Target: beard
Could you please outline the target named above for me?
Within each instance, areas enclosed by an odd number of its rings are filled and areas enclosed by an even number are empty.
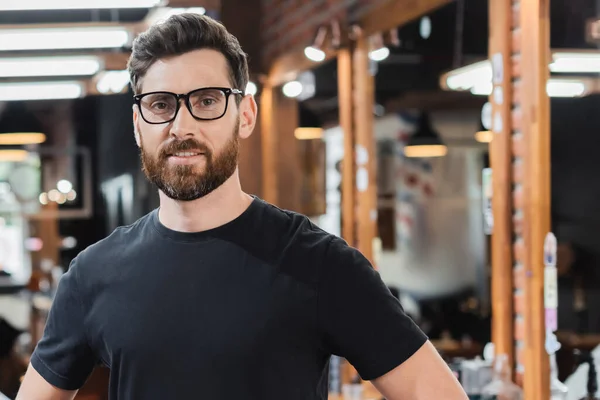
[[[234,173],[237,167],[239,151],[239,125],[237,122],[233,134],[221,151],[216,155],[205,145],[194,139],[179,140],[171,141],[160,150],[157,157],[145,151],[140,134],[140,154],[144,173],[150,182],[154,184],[171,199],[179,201],[192,201],[206,196],[226,182]],[[198,165],[169,165],[169,155],[182,151],[190,150],[198,150],[203,153],[205,163],[203,171],[197,171]]]

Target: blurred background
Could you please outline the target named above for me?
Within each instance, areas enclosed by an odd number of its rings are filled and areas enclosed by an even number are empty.
[[[0,392],[13,398],[30,354],[40,337],[58,280],[76,255],[120,225],[130,224],[159,205],[157,191],[143,175],[132,131],[132,95],[126,65],[133,39],[150,25],[179,12],[206,14],[222,22],[240,41],[250,60],[251,82],[245,90],[257,98],[261,117],[253,136],[241,144],[240,171],[243,189],[279,206],[308,215],[320,227],[347,240],[364,252],[411,316],[430,337],[447,360],[476,358],[490,341],[510,357],[516,383],[522,384],[528,357],[521,353],[525,343],[534,343],[540,357],[546,338],[519,331],[519,323],[543,324],[543,277],[530,284],[519,276],[543,276],[543,239],[549,231],[557,237],[558,298],[559,378],[565,381],[578,366],[572,350],[593,350],[600,342],[600,184],[600,158],[597,154],[600,101],[599,2],[590,0],[531,1],[531,9],[511,0],[305,0],[0,0]],[[104,399],[107,371],[99,370],[77,398]]]

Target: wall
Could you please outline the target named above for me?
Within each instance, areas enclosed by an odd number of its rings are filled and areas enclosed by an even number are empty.
[[[387,175],[394,177],[396,196],[396,250],[383,253],[378,266],[384,280],[389,284],[398,287],[401,291],[422,299],[435,298],[456,293],[465,289],[486,286],[487,270],[481,204],[481,173],[485,148],[474,141],[473,136],[478,127],[478,113],[473,112],[431,114],[432,124],[448,145],[448,153],[445,157],[434,159],[406,159],[402,155],[401,137],[410,135],[414,128],[410,122],[394,115],[379,120],[376,124],[376,134],[380,140],[392,137],[396,143],[395,172]],[[430,191],[422,189],[426,186],[430,187]],[[419,178],[409,179],[409,175]]]
[[[100,206],[100,212],[105,222],[106,233],[109,233],[118,226],[132,223],[137,219],[158,205],[158,198],[156,190],[147,182],[141,168],[141,163],[139,159],[139,152],[134,139],[132,117],[132,93],[96,97],[97,121],[97,188],[101,191],[103,202]]]
[[[318,27],[322,24],[329,24],[331,20],[336,18],[341,22],[355,21],[363,15],[387,0],[314,0],[310,1],[296,0],[261,0],[263,15],[261,26],[263,49],[263,59],[266,66],[270,61],[283,53],[297,48],[302,49],[313,41]]]
[[[597,182],[600,171],[600,158],[598,154],[600,139],[598,132],[600,125],[600,96],[596,95],[578,99],[551,99],[551,179],[552,229],[555,233],[559,242],[572,244],[577,250],[577,269],[584,277],[588,304],[600,304],[600,238],[597,231],[600,226],[600,208],[597,203],[600,196],[600,186]],[[563,329],[581,329],[596,333],[600,332],[600,306],[591,307],[586,320],[579,322],[573,304],[573,280],[567,277],[561,280],[560,292],[559,327]]]

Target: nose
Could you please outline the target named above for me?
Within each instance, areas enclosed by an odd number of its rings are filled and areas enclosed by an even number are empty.
[[[172,136],[176,136],[180,138],[187,138],[191,137],[195,135],[196,120],[191,114],[186,105],[184,99],[180,99],[179,109],[177,113],[176,117],[173,121],[170,129],[170,133]]]

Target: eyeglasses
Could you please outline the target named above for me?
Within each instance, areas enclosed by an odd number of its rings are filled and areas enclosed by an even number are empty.
[[[148,124],[161,124],[170,122],[175,119],[180,108],[180,100],[183,99],[187,108],[192,116],[198,120],[215,120],[224,116],[227,110],[230,94],[243,95],[242,91],[238,89],[225,88],[219,87],[208,87],[194,90],[186,94],[177,94],[163,91],[140,94],[134,96],[134,101],[138,106],[142,117]]]

